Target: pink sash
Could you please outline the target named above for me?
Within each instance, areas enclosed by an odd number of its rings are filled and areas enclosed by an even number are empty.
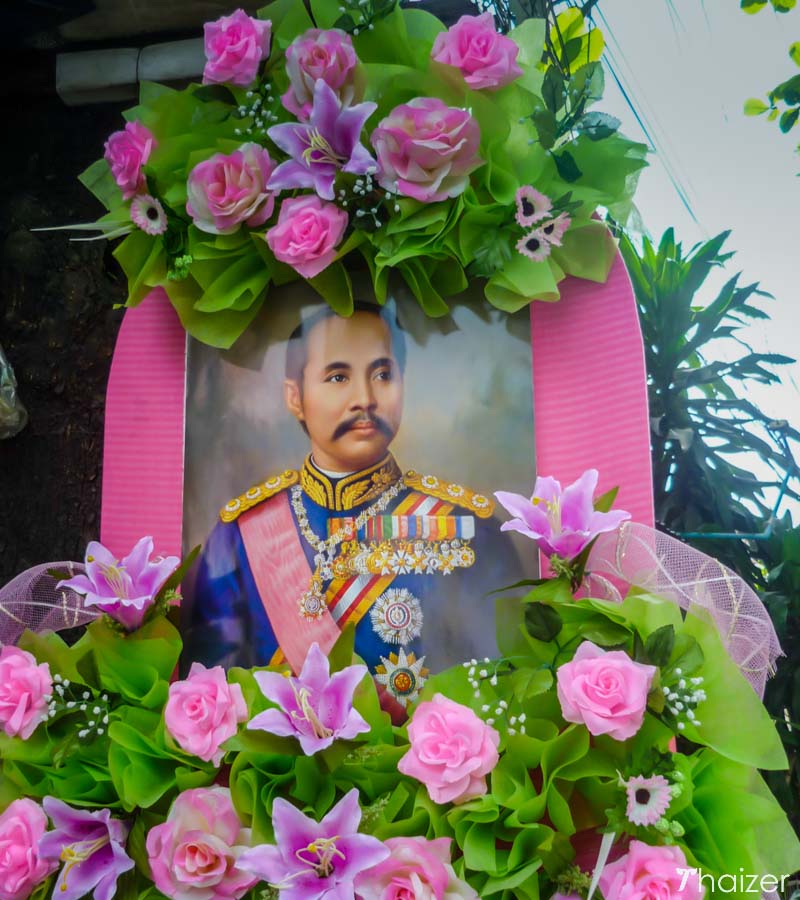
[[[306,558],[292,515],[287,493],[284,492],[244,513],[237,520],[258,592],[281,649],[294,672],[299,673],[311,644],[317,642],[324,653],[328,654],[341,632],[327,608],[319,619],[301,616],[299,604],[301,597],[310,588],[312,572]]]

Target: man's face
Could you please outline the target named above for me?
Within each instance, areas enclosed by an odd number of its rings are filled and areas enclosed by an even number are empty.
[[[402,377],[393,352],[388,326],[378,315],[357,311],[351,318],[332,317],[324,319],[314,326],[307,338],[307,360],[303,375],[302,391],[296,381],[285,381],[286,402],[289,409],[307,427],[315,463],[323,469],[339,472],[352,472],[381,461],[400,425],[403,399]]]

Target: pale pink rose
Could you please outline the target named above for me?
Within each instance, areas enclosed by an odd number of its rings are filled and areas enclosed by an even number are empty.
[[[688,876],[685,871],[690,868],[683,852],[678,846],[651,846],[640,841],[632,840],[627,855],[605,866],[599,880],[599,886],[605,900],[701,900],[705,892],[695,868]]]
[[[384,845],[392,851],[389,858],[360,874],[355,881],[355,893],[363,900],[478,900],[478,894],[468,883],[458,878],[451,864],[451,840],[447,838],[429,840],[419,837],[399,837],[386,840]]]
[[[0,725],[8,736],[27,739],[47,715],[49,697],[52,692],[52,681],[48,663],[38,664],[33,655],[12,645],[5,645],[0,652]]]
[[[243,224],[253,227],[263,224],[272,214],[274,207],[274,193],[267,190],[266,184],[275,166],[266,149],[255,143],[246,143],[229,155],[218,153],[193,168],[189,176],[187,186],[187,211],[199,229],[211,234],[231,234]]]
[[[256,78],[261,61],[269,56],[271,32],[271,22],[252,18],[239,8],[233,14],[204,25],[204,42],[207,61],[203,73],[203,84],[225,82],[241,86],[249,86]]]
[[[487,793],[486,776],[498,762],[499,733],[481,719],[469,708],[446,698],[441,694],[436,694],[433,699],[419,704],[408,727],[408,732],[411,748],[398,763],[399,771],[422,782],[426,787],[432,800],[437,803],[459,803]]]
[[[642,726],[648,696],[657,667],[634,662],[624,651],[607,651],[585,640],[578,648],[572,661],[561,666],[557,671],[557,693],[565,721],[584,724],[592,735],[607,734],[615,740],[623,741],[635,735]]]
[[[458,68],[462,72],[466,84],[473,89],[496,89],[509,83],[522,75],[523,71],[516,62],[519,49],[514,41],[496,31],[492,14],[488,11],[476,16],[464,15],[445,32],[439,33],[435,38],[431,55],[435,61]]]
[[[333,203],[324,201],[315,195],[307,195],[284,200],[281,206],[278,221],[266,234],[266,241],[277,259],[291,266],[305,278],[312,278],[325,269],[335,258],[336,248],[343,236],[349,222],[347,214]]]
[[[289,89],[281,98],[284,107],[302,121],[308,120],[312,108],[315,84],[318,79],[324,80],[339,98],[343,106],[349,106],[360,100],[364,90],[359,90],[356,79],[358,60],[349,35],[338,29],[309,29],[293,41],[286,50],[286,69],[290,83]]]
[[[147,162],[157,143],[151,131],[138,121],[126,123],[125,129],[111,134],[105,144],[104,157],[111,169],[113,177],[120,188],[124,199],[130,199],[139,192],[146,189],[146,182],[142,168]]]
[[[396,107],[374,130],[371,137],[379,165],[378,182],[387,190],[396,190],[401,194],[425,202],[435,202],[460,195],[469,185],[469,174],[484,163],[478,155],[480,136],[478,124],[467,110],[448,106],[438,98],[415,98],[408,103]]]
[[[233,806],[229,789],[222,787],[187,789],[176,798],[165,822],[152,828],[148,833],[146,845],[152,877],[158,890],[174,900],[237,900],[258,881],[258,877],[237,868],[237,859],[251,844],[251,830],[243,828]]]
[[[208,669],[200,663],[194,662],[186,679],[172,683],[169,688],[169,697],[164,712],[165,724],[168,731],[183,750],[218,767],[224,754],[220,746],[237,732],[237,724],[246,720],[248,713],[240,685],[227,683],[224,669],[220,666]]]
[[[38,844],[47,827],[47,817],[41,807],[32,800],[23,798],[13,801],[0,816],[0,900],[22,900],[59,865],[59,860],[43,860],[38,854]]]

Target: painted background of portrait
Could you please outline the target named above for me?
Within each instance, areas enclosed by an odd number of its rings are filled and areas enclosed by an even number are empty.
[[[488,495],[499,489],[531,494],[535,464],[529,311],[510,316],[488,307],[480,290],[464,293],[450,315],[437,320],[427,317],[404,286],[390,293],[407,340],[404,411],[401,427],[390,448],[402,469],[431,474]],[[189,340],[187,372],[184,551],[204,541],[215,524],[220,507],[252,486],[287,468],[298,469],[309,449],[307,436],[284,406],[283,387],[286,340],[300,320],[321,304],[318,295],[303,282],[270,291],[269,299],[252,326],[230,351],[220,351]],[[537,572],[531,543],[515,535],[518,551],[532,577]],[[355,298],[369,302],[375,298],[367,281],[354,280]]]

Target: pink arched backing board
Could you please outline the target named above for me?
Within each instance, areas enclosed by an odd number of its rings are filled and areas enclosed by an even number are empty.
[[[561,285],[561,300],[556,303],[535,302],[531,306],[535,444],[538,471],[568,484],[590,466],[600,470],[600,492],[620,486],[616,507],[628,510],[635,521],[653,525],[653,503],[644,353],[633,293],[623,262],[618,256],[605,285],[568,277]],[[106,402],[101,539],[115,554],[124,555],[142,535],[152,535],[158,553],[180,555],[182,530],[186,356],[185,334],[164,291],[159,288],[124,316],[112,364]]]

